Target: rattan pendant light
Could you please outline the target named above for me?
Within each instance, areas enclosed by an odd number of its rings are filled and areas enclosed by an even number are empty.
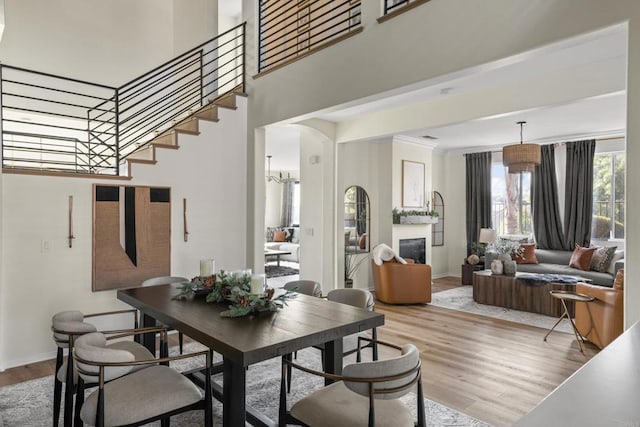
[[[502,153],[503,155],[503,165],[508,168],[508,173],[512,174],[524,172],[532,172],[535,170],[535,166],[541,164],[541,150],[539,144],[523,143],[523,125],[527,123],[524,120],[516,123],[520,126],[520,144],[516,144],[503,147]]]

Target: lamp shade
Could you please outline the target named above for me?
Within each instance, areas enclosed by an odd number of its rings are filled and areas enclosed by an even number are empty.
[[[479,233],[478,242],[481,243],[486,244],[491,243],[495,240],[496,236],[496,231],[490,228],[481,228]]]
[[[502,151],[503,157],[503,165],[509,168],[509,173],[530,172],[534,172],[535,166],[541,164],[541,149],[539,144],[515,144],[513,145],[505,146]]]

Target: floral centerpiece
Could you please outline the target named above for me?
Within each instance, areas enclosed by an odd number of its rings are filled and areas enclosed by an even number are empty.
[[[206,302],[213,302],[220,303],[226,301],[230,303],[229,309],[220,313],[221,317],[238,317],[266,311],[276,311],[286,305],[286,300],[294,296],[293,292],[287,292],[274,297],[274,288],[267,288],[264,293],[258,294],[251,293],[251,274],[245,274],[229,273],[222,271],[217,275],[203,277],[199,276],[193,278],[190,283],[185,283],[178,287],[180,294],[176,295],[173,299],[183,299],[190,295],[206,294]]]

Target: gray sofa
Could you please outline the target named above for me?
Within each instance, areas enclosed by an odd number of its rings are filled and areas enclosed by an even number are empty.
[[[569,263],[573,252],[571,251],[536,249],[535,252],[538,264],[517,264],[517,272],[536,273],[559,274],[579,276],[591,280],[591,283],[612,288],[614,278],[617,270],[624,267],[623,251],[618,249],[607,272],[587,271],[569,267]],[[485,257],[485,265],[488,269],[492,260],[496,258],[497,254],[488,252]]]

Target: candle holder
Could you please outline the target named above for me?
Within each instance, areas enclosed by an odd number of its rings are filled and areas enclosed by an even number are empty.
[[[202,259],[204,260],[200,260],[200,276],[202,277],[206,277],[211,276],[215,274],[215,260],[213,259]]]
[[[259,295],[264,294],[266,282],[266,274],[253,274],[251,277],[251,294]]]

